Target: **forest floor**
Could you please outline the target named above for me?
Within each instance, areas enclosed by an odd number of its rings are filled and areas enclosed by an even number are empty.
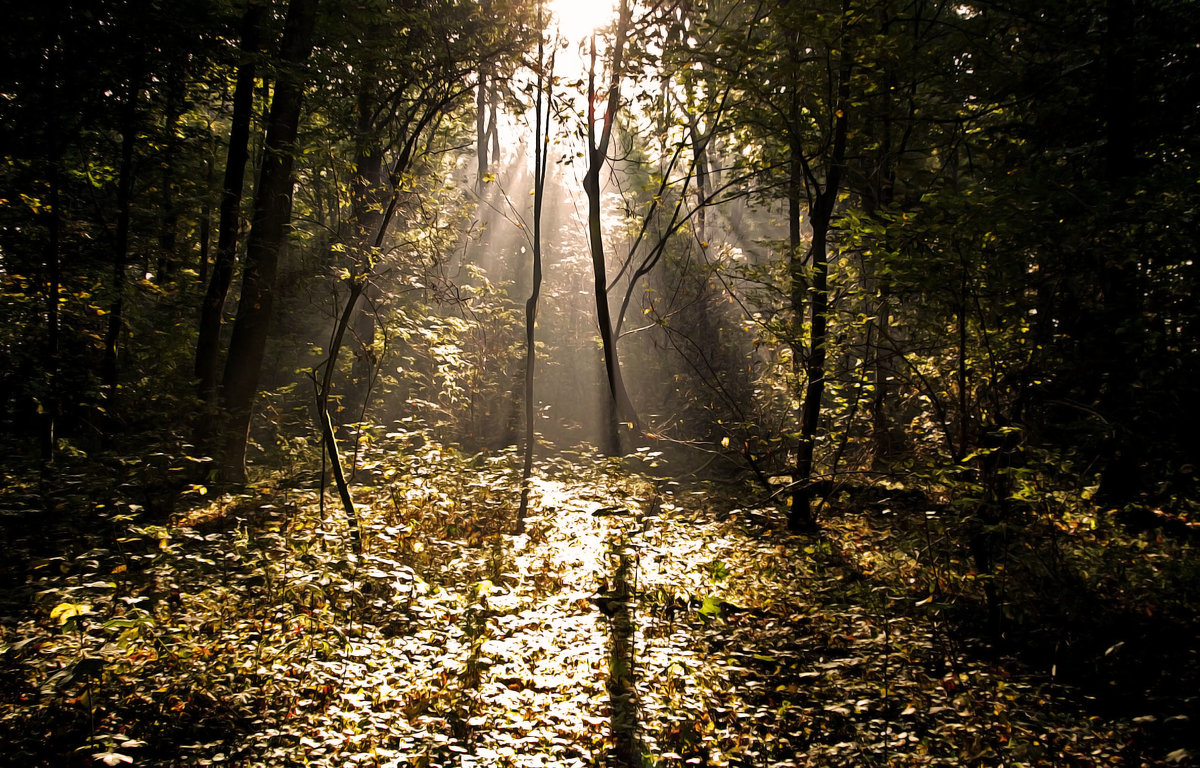
[[[525,533],[514,534],[514,454],[467,457],[397,435],[361,458],[354,490],[363,530],[363,554],[352,555],[343,513],[312,490],[273,480],[232,496],[193,487],[190,503],[152,523],[133,486],[122,501],[97,502],[81,478],[62,477],[49,512],[29,519],[35,488],[9,474],[0,504],[10,550],[0,571],[0,734],[11,765],[626,766],[1192,765],[1196,749],[1195,557],[1193,544],[1144,536],[1118,540],[1078,521],[1056,521],[1055,562],[1045,562],[1046,538],[1027,548],[1025,570],[1058,587],[1057,613],[1012,589],[1005,602],[1006,640],[988,636],[978,588],[947,512],[877,496],[870,505],[848,503],[825,510],[820,536],[790,534],[778,510],[744,501],[729,485],[661,480],[576,453],[541,464]]]

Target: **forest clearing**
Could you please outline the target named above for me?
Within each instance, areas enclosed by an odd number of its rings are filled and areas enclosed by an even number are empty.
[[[314,492],[267,485],[241,495],[191,503],[168,525],[141,525],[136,505],[98,509],[104,532],[54,528],[54,541],[9,529],[5,581],[27,585],[7,592],[2,729],[12,764],[483,766],[1190,765],[1196,745],[1195,565],[1187,544],[1096,529],[1086,517],[1031,522],[1045,537],[1039,547],[1012,547],[999,574],[1006,618],[1003,639],[988,636],[984,595],[961,540],[968,521],[944,508],[922,507],[901,491],[833,510],[821,536],[791,534],[776,508],[741,508],[728,487],[653,479],[606,460],[570,455],[544,467],[525,534],[513,534],[515,455],[462,457],[433,445],[413,451],[383,440],[363,466],[363,554],[350,553],[345,523],[319,514]]]
[[[7,6],[0,30],[0,595],[0,763],[23,766],[595,766],[599,767],[1194,766],[1200,753],[1200,268],[1196,261],[1200,214],[1200,19],[1194,0],[56,0]]]

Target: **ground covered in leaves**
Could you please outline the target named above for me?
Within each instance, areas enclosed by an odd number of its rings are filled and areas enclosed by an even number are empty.
[[[194,489],[193,503],[160,520],[128,499],[104,502],[62,492],[51,511],[32,519],[13,476],[2,509],[11,555],[1,568],[0,729],[7,763],[17,765],[587,766],[1191,765],[1194,749],[1196,644],[1190,543],[1143,537],[1116,541],[1075,520],[1054,521],[1056,562],[1043,561],[1049,539],[1033,530],[1028,554],[1014,557],[1009,642],[985,636],[978,592],[948,511],[876,496],[870,505],[833,500],[820,537],[788,534],[779,512],[723,486],[642,476],[625,464],[570,453],[540,465],[532,513],[522,534],[515,533],[516,460],[512,454],[464,456],[398,432],[377,443],[360,462],[355,493],[364,532],[363,553],[352,554],[342,512],[311,489],[273,480],[236,497]],[[1038,566],[1072,594],[1103,595],[1110,616],[1131,609],[1144,621],[1124,635],[1079,617],[1065,630],[1066,599],[1054,611],[1015,594],[1018,576],[1028,583]],[[1154,641],[1174,656],[1155,658]]]

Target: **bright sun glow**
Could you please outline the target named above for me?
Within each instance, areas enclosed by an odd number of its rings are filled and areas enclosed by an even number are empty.
[[[612,2],[604,0],[550,0],[549,9],[556,17],[560,34],[569,41],[578,42],[588,36],[595,30],[611,23],[615,13]]]

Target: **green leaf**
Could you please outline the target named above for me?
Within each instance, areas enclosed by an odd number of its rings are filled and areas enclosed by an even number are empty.
[[[718,597],[714,597],[710,596],[705,598],[701,606],[698,611],[700,615],[711,618],[719,618],[722,613],[722,600]]]

